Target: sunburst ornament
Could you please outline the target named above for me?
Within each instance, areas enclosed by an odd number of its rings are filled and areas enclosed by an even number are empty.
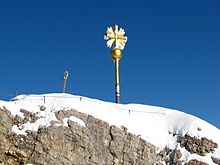
[[[107,47],[111,48],[112,46],[113,45],[114,45],[113,49],[116,48],[121,49],[119,50],[123,50],[125,46],[126,41],[127,43],[127,38],[128,37],[124,36],[125,32],[124,29],[120,28],[118,31],[118,25],[115,25],[114,28],[110,27],[107,28],[107,31],[105,35],[104,34],[104,39],[107,40],[108,40],[107,43]]]

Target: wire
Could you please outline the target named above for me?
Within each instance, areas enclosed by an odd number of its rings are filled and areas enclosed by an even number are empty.
[[[102,104],[102,101],[97,100],[97,101],[91,99],[85,98],[87,97],[77,96],[52,96],[40,95],[28,94],[24,94],[24,98],[26,96],[32,97],[32,100],[41,100],[45,102],[46,102],[46,98],[51,98],[68,99],[79,99],[79,101],[85,101],[92,102],[98,104]],[[136,110],[133,110],[129,108],[123,108],[118,106],[112,105],[110,105],[111,107],[126,111],[130,114],[133,112],[138,113],[156,114],[166,115],[164,114],[166,113],[160,112],[152,112]],[[14,96],[16,95],[6,94],[0,94],[0,96]],[[11,100],[12,101],[17,101],[16,97],[15,99]],[[28,101],[30,100],[25,100]],[[37,99],[34,99],[35,98]]]

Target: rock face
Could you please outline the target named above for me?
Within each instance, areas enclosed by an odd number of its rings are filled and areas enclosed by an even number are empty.
[[[188,135],[183,136],[185,137],[180,137],[178,141],[179,142],[181,147],[185,147],[187,151],[189,151],[191,153],[195,153],[199,155],[204,156],[208,153],[213,152],[215,148],[219,148],[218,147],[217,143],[213,142],[213,141],[203,137],[200,139],[199,139],[195,137],[191,137]]]
[[[34,124],[44,117],[38,115],[38,112],[33,113],[24,109],[19,109],[23,117],[17,116],[12,116],[10,111],[3,107],[0,111],[0,165],[24,165],[28,164],[39,165],[149,165],[162,164],[161,162],[170,165],[181,165],[185,163],[187,165],[206,165],[207,163],[193,159],[187,162],[183,162],[182,158],[183,154],[180,149],[174,149],[172,150],[166,147],[158,153],[156,153],[157,148],[153,145],[140,138],[139,136],[129,133],[125,127],[119,128],[104,121],[94,118],[93,116],[82,113],[74,109],[55,111],[53,113],[55,120],[50,120],[50,126],[41,126],[35,131],[26,130],[26,134],[18,134],[12,131],[15,126],[19,130],[23,130],[23,124]],[[177,135],[175,134],[177,141],[181,147],[186,149],[190,153],[203,156],[213,152],[219,146],[214,142],[206,138],[199,139],[188,135]],[[211,157],[213,163],[220,164],[219,158]],[[40,111],[46,113],[46,107],[40,106]]]
[[[210,165],[208,163],[202,162],[194,159],[192,160],[191,160],[187,163],[184,165]]]
[[[69,110],[63,110],[56,112],[56,118],[60,121],[52,122],[50,127],[40,127],[37,132],[27,130],[26,135],[19,135],[13,132],[11,126],[26,122],[32,122],[36,121],[36,115],[28,113],[24,110],[20,110],[24,115],[24,119],[20,118],[19,116],[13,117],[7,109],[0,109],[0,164],[15,165],[21,164],[48,165],[148,165],[159,164],[156,162],[160,162],[160,158],[156,153],[156,147],[140,138],[128,132],[124,127],[120,128],[112,126],[105,122],[88,115],[81,113],[73,109]],[[86,124],[83,126],[73,121],[68,120],[68,126],[63,126],[63,118],[74,116],[82,120]]]

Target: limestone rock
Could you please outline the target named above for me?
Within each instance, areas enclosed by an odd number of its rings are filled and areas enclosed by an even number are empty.
[[[184,165],[209,165],[207,163],[203,162],[193,159],[194,160],[191,160],[187,163]]]
[[[23,114],[23,118],[17,115],[12,117],[11,112],[4,108],[0,110],[0,165],[24,165],[30,163],[36,165],[157,165],[161,164],[162,161],[169,165],[180,165],[184,163],[181,161],[182,154],[179,149],[170,150],[167,146],[157,154],[157,148],[153,145],[142,139],[139,136],[129,133],[126,127],[122,126],[120,128],[86,114],[80,112],[74,109],[60,110],[54,113],[56,120],[50,121],[50,126],[42,126],[36,131],[27,130],[25,135],[19,134],[12,132],[12,127],[17,126],[19,127],[26,123],[34,123],[39,119],[44,118],[36,113],[22,109],[19,111]],[[188,135],[183,135],[175,134],[181,147],[186,149],[191,153],[195,153],[202,156],[215,151],[213,150],[219,146],[214,142],[206,138],[199,139]],[[206,163],[196,160],[192,160],[185,164],[188,165],[206,165]],[[214,163],[219,164],[220,160],[217,158],[211,157]],[[69,119],[72,117],[79,119],[82,123]],[[41,112],[45,112],[45,107],[40,106]]]
[[[27,130],[26,135],[19,135],[11,131],[13,125],[18,125],[26,122],[30,122],[36,120],[36,115],[23,110],[20,111],[24,114],[24,118],[17,116],[13,117],[6,109],[0,109],[0,164],[14,165],[30,163],[36,165],[116,165],[130,165],[134,164],[143,165],[150,165],[157,164],[160,160],[156,153],[156,147],[142,139],[128,132],[125,127],[119,128],[115,126],[111,126],[106,122],[85,114],[81,113],[74,109],[68,110],[60,110],[55,114],[59,122],[54,122],[51,126],[39,128],[37,132]],[[68,126],[62,125],[63,119],[71,116],[74,116],[82,120],[85,124],[85,127],[73,121],[68,120]]]
[[[203,137],[201,139],[195,138],[197,137],[192,137],[186,134],[185,136],[179,138],[178,142],[180,143],[181,147],[185,147],[187,151],[189,151],[191,153],[195,153],[199,155],[204,156],[208,153],[212,153],[216,147],[217,149],[218,147],[217,143],[213,142],[213,141]]]
[[[220,165],[220,159],[216,158],[212,156],[211,158],[214,163],[218,165]]]

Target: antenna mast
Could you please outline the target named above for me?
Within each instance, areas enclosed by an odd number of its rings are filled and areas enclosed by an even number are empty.
[[[65,93],[66,85],[67,80],[68,76],[68,71],[65,71],[64,73],[63,82],[62,89],[62,93]]]

